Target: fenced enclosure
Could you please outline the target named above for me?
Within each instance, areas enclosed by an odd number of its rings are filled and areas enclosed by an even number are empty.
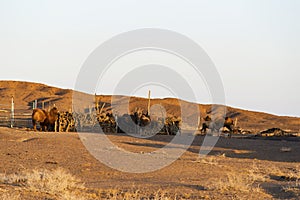
[[[18,105],[15,104],[13,96],[10,103],[5,103],[1,102],[0,105],[0,126],[3,127],[9,127],[14,128],[12,127],[25,128],[32,128],[32,120],[31,118],[32,114],[32,110],[35,108],[44,108],[44,102],[37,102],[37,100],[33,101],[31,105],[33,105],[26,108],[26,107]]]
[[[83,113],[78,113],[70,111],[59,113],[58,118],[55,123],[54,127],[54,131],[64,132],[75,131],[100,131],[100,126],[102,131],[111,133],[124,132],[128,132],[137,134],[150,135],[154,133],[173,135],[180,133],[181,128],[181,118],[174,116],[164,119],[154,118],[150,119],[150,93],[149,91],[147,110],[146,114],[141,108],[137,108],[130,114],[126,114],[115,116],[111,113],[103,110],[106,104],[105,102],[102,102],[95,99],[95,105],[89,105],[85,107]],[[5,127],[29,128],[33,128],[32,119],[32,110],[36,108],[49,109],[56,106],[47,100],[47,102],[35,100],[26,105],[16,105],[12,96],[10,104],[4,104],[0,104],[0,126]],[[234,127],[237,127],[237,117],[234,123]],[[200,128],[200,118],[198,118],[199,130]]]

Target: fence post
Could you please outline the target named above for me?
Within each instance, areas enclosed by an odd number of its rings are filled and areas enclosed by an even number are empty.
[[[35,109],[37,108],[37,100],[35,100],[34,99],[32,108]]]
[[[89,112],[90,116],[92,113],[92,109],[90,105],[89,106]]]
[[[116,125],[115,132],[118,133],[118,117],[116,113],[115,117],[115,121]]]
[[[44,105],[44,101],[42,101],[42,108],[43,110],[45,106]]]
[[[151,90],[149,90],[148,93],[148,100],[147,113],[149,117],[150,115],[150,100],[151,102],[150,98],[151,94]]]
[[[234,124],[234,128],[236,128],[237,127],[238,119],[239,118],[236,118]]]
[[[11,100],[11,124],[10,125],[12,129],[14,125],[14,97],[12,97]]]
[[[57,132],[57,121],[56,119],[54,126],[54,132]]]

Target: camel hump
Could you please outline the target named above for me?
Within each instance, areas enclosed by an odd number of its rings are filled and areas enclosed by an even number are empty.
[[[44,110],[37,108],[35,110],[34,108],[32,115],[32,119],[39,122],[43,122],[47,117],[47,114]]]
[[[45,110],[40,110],[46,115],[49,113]]]

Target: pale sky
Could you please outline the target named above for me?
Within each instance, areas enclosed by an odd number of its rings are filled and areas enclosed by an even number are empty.
[[[150,1],[134,0],[87,1],[29,0],[0,0],[0,54],[1,80],[23,80],[42,83],[63,88],[73,88],[80,68],[91,52],[102,43],[115,35],[128,31],[141,28],[158,28],[171,30],[185,35],[199,44],[206,52],[214,63],[223,81],[226,98],[226,104],[230,106],[282,115],[300,116],[300,22],[300,0],[226,0],[210,0],[206,1],[196,0],[183,1],[167,0],[154,0]],[[110,93],[109,89],[104,88],[100,91]],[[204,97],[202,103],[208,103]]]

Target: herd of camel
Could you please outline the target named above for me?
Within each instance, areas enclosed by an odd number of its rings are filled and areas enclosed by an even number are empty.
[[[97,120],[102,127],[104,121],[110,126],[116,126],[116,132],[128,132],[120,129],[116,124],[121,123],[129,124],[129,120],[140,127],[145,127],[151,123],[150,117],[147,113],[145,114],[139,110],[130,114],[126,114],[120,117],[116,120],[111,113],[101,113],[97,116]],[[32,117],[32,122],[34,131],[38,130],[37,129],[37,124],[41,125],[40,126],[40,131],[51,131],[58,130],[54,127],[58,125],[55,123],[59,120],[60,114],[57,108],[53,106],[49,111],[42,109],[37,108],[33,110]],[[212,120],[210,116],[207,116],[200,121],[202,121],[199,125],[199,129],[202,135],[208,133],[208,131],[213,132],[218,132],[222,131],[226,132],[230,135],[234,131],[233,127],[234,127],[234,120],[228,117],[223,118],[219,118]],[[180,132],[180,125],[181,121],[180,118],[174,117],[170,117],[164,120],[164,125],[162,129],[163,133],[174,135]]]

